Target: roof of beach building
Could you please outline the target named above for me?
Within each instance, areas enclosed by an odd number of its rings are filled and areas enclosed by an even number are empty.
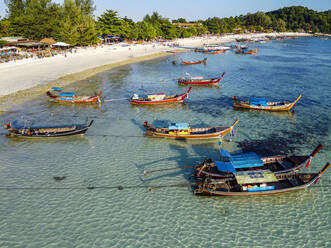
[[[51,37],[49,38],[45,38],[39,41],[42,43],[46,43],[50,45],[52,45],[56,43],[56,41]]]
[[[201,23],[174,23],[172,24],[180,27],[187,27],[200,26],[203,24]]]
[[[2,37],[1,39],[6,41],[9,42],[15,42],[22,41],[26,41],[29,39],[22,37]]]

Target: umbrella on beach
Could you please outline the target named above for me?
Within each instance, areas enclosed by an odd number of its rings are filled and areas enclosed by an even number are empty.
[[[53,46],[66,47],[70,46],[70,45],[64,42],[55,42],[57,43],[53,44]]]

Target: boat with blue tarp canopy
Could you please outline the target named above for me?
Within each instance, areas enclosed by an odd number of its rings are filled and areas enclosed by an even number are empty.
[[[327,163],[318,173],[301,173],[279,174],[277,175],[269,170],[253,171],[247,171],[238,173],[235,178],[215,179],[208,177],[202,178],[204,179],[200,182],[193,185],[194,194],[199,195],[229,196],[248,196],[261,195],[285,193],[306,188],[317,182],[322,175],[328,168],[331,164]]]
[[[47,91],[46,93],[47,95],[50,99],[50,101],[56,102],[67,103],[93,103],[97,102],[101,103],[101,101],[100,97],[102,93],[100,90],[100,93],[98,95],[90,96],[78,96],[76,93],[72,92],[62,92],[59,94],[54,94],[54,92]],[[52,90],[55,91],[61,91],[61,88],[57,87],[52,87]]]
[[[263,98],[243,98],[239,99],[235,96],[231,97],[234,101],[233,107],[237,108],[242,108],[258,110],[275,111],[293,111],[294,108],[296,103],[298,102],[301,97],[301,95],[299,95],[297,99],[293,102],[289,101],[277,101],[273,102]]]
[[[297,171],[304,166],[308,167],[310,162],[314,156],[318,153],[323,146],[319,144],[310,155],[277,155],[265,157],[261,157],[254,152],[231,154],[227,150],[220,149],[220,161],[214,161],[210,159],[206,159],[202,164],[196,167],[195,175],[199,178],[207,177],[212,178],[217,178],[232,177],[238,174],[238,172],[256,170],[269,170],[276,174],[282,174]]]
[[[167,126],[169,127],[155,127],[147,122],[148,121],[144,122],[144,126],[146,129],[146,134],[150,136],[155,136],[167,138],[184,139],[200,139],[219,138],[220,136],[224,136],[228,133],[231,133],[236,125],[240,120],[236,120],[231,126],[223,126],[201,127],[192,127],[187,123],[172,123]]]

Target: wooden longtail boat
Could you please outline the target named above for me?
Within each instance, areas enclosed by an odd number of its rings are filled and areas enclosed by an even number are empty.
[[[215,127],[210,127],[190,128],[187,123],[173,123],[167,128],[156,128],[146,122],[144,123],[144,127],[146,127],[146,134],[150,136],[155,136],[167,138],[184,139],[202,139],[219,138],[220,135],[225,136],[228,132],[232,131],[234,127],[240,120],[236,120],[231,127],[226,127],[219,126]]]
[[[279,155],[264,157],[260,157],[255,153],[253,152],[237,154],[232,154],[220,148],[220,161],[216,161],[214,162],[210,159],[205,160],[200,166],[196,167],[196,177],[203,178],[207,177],[212,178],[218,178],[229,177],[229,174],[233,176],[237,173],[244,171],[263,170],[269,170],[277,175],[291,172],[300,170],[303,166],[308,167],[313,157],[322,149],[323,145],[318,145],[310,155]]]
[[[301,95],[299,95],[297,99],[293,102],[288,101],[278,102],[270,102],[266,99],[256,98],[252,98],[247,101],[238,99],[234,96],[232,98],[234,101],[234,105],[232,105],[236,108],[242,108],[258,110],[275,111],[290,111],[295,105],[301,97]]]
[[[207,58],[204,58],[204,60],[196,61],[183,61],[185,60],[181,59],[182,60],[182,64],[185,65],[201,64],[203,64],[201,63],[206,64]]]
[[[202,183],[197,184],[194,188],[194,194],[199,195],[228,196],[253,196],[286,193],[293,191],[307,188],[313,184],[316,184],[319,179],[331,164],[327,163],[322,170],[317,173],[297,173],[276,175],[270,171],[266,170],[262,171],[246,171],[237,174],[233,180],[223,179],[215,179],[205,178]]]
[[[204,79],[201,77],[190,77],[188,78],[182,77],[178,79],[178,84],[185,85],[203,86],[211,86],[218,85],[218,84],[225,74],[225,72],[220,76],[222,77],[216,78]]]
[[[190,87],[187,91],[186,93],[178,95],[171,95],[167,96],[163,93],[161,93],[150,95],[139,96],[138,94],[134,94],[131,98],[130,102],[133,104],[141,104],[146,105],[159,104],[163,104],[180,103],[184,101],[184,100],[188,95],[192,87]]]
[[[239,49],[234,53],[239,54],[257,54],[258,50],[258,48],[254,49]]]
[[[63,92],[57,95],[53,94],[49,91],[46,92],[47,95],[50,99],[50,101],[64,103],[90,103],[101,102],[100,97],[102,93],[102,90],[98,95],[92,96],[77,96],[75,93],[71,92]]]
[[[16,127],[15,122],[13,124],[9,123],[4,126],[8,131],[9,132],[9,136],[13,136],[29,138],[41,138],[69,136],[73,135],[84,134],[94,122],[92,119],[89,124],[77,124],[58,126],[30,126],[27,124],[24,126],[17,126]]]

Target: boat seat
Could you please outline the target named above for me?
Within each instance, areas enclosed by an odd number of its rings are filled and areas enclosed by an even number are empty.
[[[277,162],[286,170],[291,169],[293,167],[293,163],[289,162],[291,161],[281,160],[277,159]]]
[[[293,186],[295,187],[300,185],[300,184],[296,178],[290,178],[292,179],[288,179]]]

